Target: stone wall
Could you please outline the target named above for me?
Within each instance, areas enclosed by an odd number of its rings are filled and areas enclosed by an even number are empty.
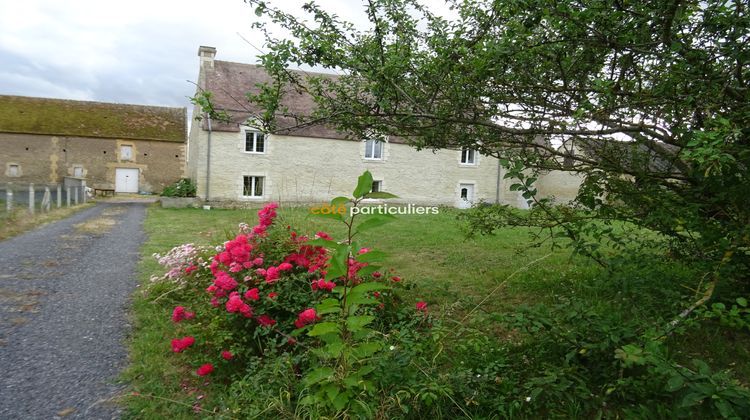
[[[497,159],[480,155],[476,165],[464,165],[460,163],[460,152],[456,150],[419,151],[405,144],[388,143],[385,147],[383,161],[364,160],[364,143],[357,141],[274,135],[268,137],[267,148],[264,154],[244,153],[244,135],[240,132],[212,132],[210,202],[224,202],[228,205],[248,205],[273,200],[291,203],[326,202],[337,195],[349,195],[359,175],[367,168],[376,180],[382,181],[382,189],[401,197],[388,202],[454,206],[458,202],[459,184],[474,184],[475,199],[493,203],[498,199],[496,194],[498,175],[500,170],[499,202],[523,208],[526,202],[517,193],[509,190],[510,180],[503,180],[504,172],[498,166]],[[189,137],[190,157],[187,171],[198,185],[198,196],[205,199],[206,132],[195,125]],[[243,197],[243,176],[264,176],[265,190],[262,198]]]
[[[0,133],[0,182],[35,183],[58,183],[66,176],[86,178],[88,187],[115,186],[115,168],[140,168],[139,191],[159,192],[166,186],[183,177],[186,170],[185,163],[185,144],[173,142],[72,137]],[[132,156],[129,161],[119,156],[122,145],[132,145]],[[18,165],[16,176],[11,173],[11,165]]]

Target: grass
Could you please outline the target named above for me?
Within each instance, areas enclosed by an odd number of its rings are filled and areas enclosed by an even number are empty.
[[[636,318],[647,326],[661,322],[653,317],[655,307],[670,316],[680,308],[659,306],[686,287],[695,287],[690,282],[693,274],[689,268],[656,265],[643,261],[643,267],[617,274],[610,273],[583,257],[571,257],[570,250],[530,247],[533,230],[514,228],[501,229],[496,235],[466,238],[457,219],[457,210],[441,209],[440,215],[422,216],[402,216],[385,227],[368,231],[356,240],[360,245],[382,250],[389,255],[386,265],[396,274],[413,284],[410,299],[427,301],[432,313],[453,315],[473,312],[480,321],[484,315],[509,310],[521,304],[554,303],[574,295],[584,300],[601,313],[615,311],[624,318]],[[130,366],[123,378],[132,384],[133,393],[126,400],[131,416],[138,418],[145,416],[193,418],[190,408],[197,400],[198,391],[205,406],[221,405],[220,383],[194,388],[182,378],[192,376],[175,362],[166,342],[174,328],[169,319],[171,307],[167,304],[152,304],[154,298],[137,292],[133,305],[135,334],[130,343]],[[256,222],[256,210],[163,209],[151,206],[144,226],[149,237],[142,250],[143,258],[140,267],[141,282],[147,282],[151,276],[164,274],[151,254],[165,252],[177,245],[190,242],[200,245],[221,243],[236,232],[239,223],[246,222],[252,225]],[[733,368],[738,376],[750,375],[750,337],[746,334],[732,334],[708,329],[673,340],[686,359],[698,356],[710,361],[718,368]],[[331,220],[310,217],[304,209],[282,209],[277,222],[297,227],[300,233],[314,233],[322,229],[336,238],[344,237],[343,227]],[[712,340],[713,347],[705,346],[705,340]],[[664,283],[656,284],[652,279],[663,279]],[[662,284],[672,284],[673,288],[665,288]]]
[[[0,209],[0,240],[4,240],[49,223],[66,218],[77,212],[93,206],[93,203],[89,203],[71,207],[53,208],[48,212],[43,212],[37,209],[34,215],[30,215],[25,207],[16,207],[10,214],[5,211],[4,203]]]

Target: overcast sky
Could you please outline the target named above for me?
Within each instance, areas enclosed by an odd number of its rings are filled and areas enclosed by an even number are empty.
[[[241,38],[238,33],[261,48],[263,39],[249,27],[256,17],[252,9],[241,0],[127,0],[115,1],[93,0],[0,0],[0,94],[4,94],[168,106],[189,106],[188,96],[194,94],[194,86],[187,81],[196,81],[198,69],[197,49],[201,45],[217,47],[217,59],[256,64],[256,51]],[[349,20],[366,24],[362,3],[357,0],[346,1],[325,0],[317,2]],[[275,3],[298,12],[303,1],[284,0]]]

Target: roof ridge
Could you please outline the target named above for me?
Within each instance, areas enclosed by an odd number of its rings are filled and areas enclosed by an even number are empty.
[[[65,103],[91,104],[113,106],[111,105],[139,108],[157,108],[177,110],[182,110],[187,108],[185,107],[180,107],[161,105],[155,105],[135,104],[129,103],[109,102],[86,100],[81,100],[57,98],[17,95],[4,95],[0,94],[0,99],[5,98],[16,98],[26,100],[35,100],[52,101]]]
[[[313,74],[327,76],[340,76],[340,74],[334,73],[330,73],[300,69],[288,69],[288,70],[299,73]],[[259,68],[265,70],[262,64],[258,64],[244,63],[232,61],[224,60],[216,60],[213,62],[220,62],[245,66]]]

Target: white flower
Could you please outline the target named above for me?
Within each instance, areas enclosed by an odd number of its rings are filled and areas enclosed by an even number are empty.
[[[476,376],[477,378],[481,377],[481,374],[477,374]]]
[[[529,396],[525,398],[526,402],[530,402],[531,401],[531,397]]]
[[[392,345],[389,347],[389,351],[390,349],[391,351],[395,350],[396,347]]]

